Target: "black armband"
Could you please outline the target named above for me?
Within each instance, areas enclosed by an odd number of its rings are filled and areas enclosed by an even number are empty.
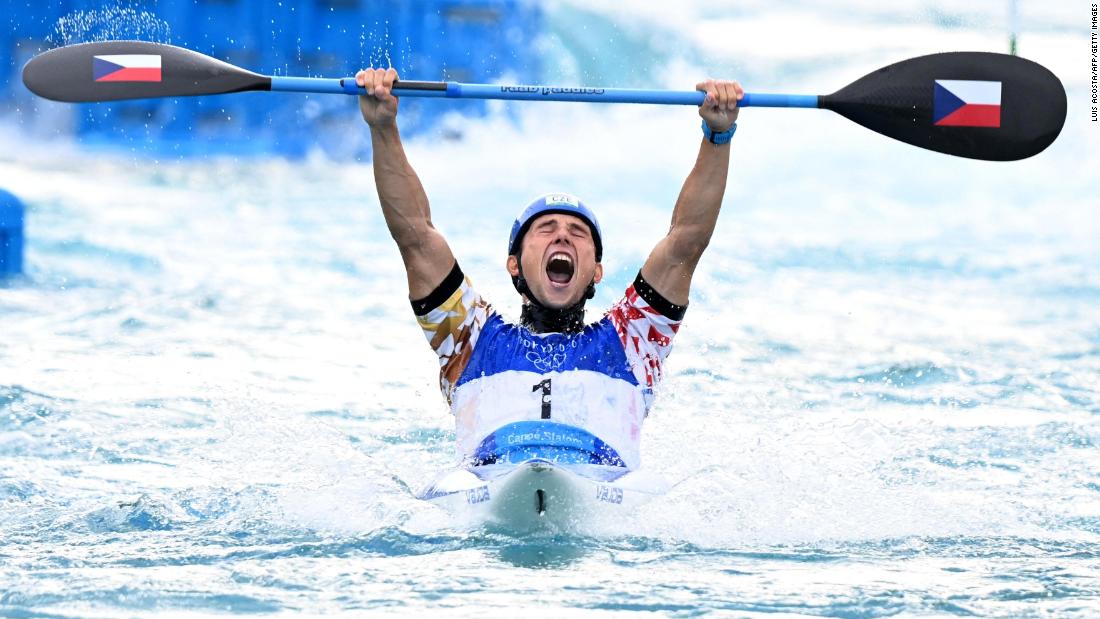
[[[671,302],[654,289],[643,277],[640,270],[633,284],[635,290],[641,298],[652,307],[666,317],[677,321],[682,320],[686,312],[687,305],[678,305]]]
[[[438,286],[428,295],[421,299],[411,300],[411,304],[414,311],[417,316],[422,316],[440,305],[450,297],[461,285],[464,280],[464,275],[456,261],[450,272]]]

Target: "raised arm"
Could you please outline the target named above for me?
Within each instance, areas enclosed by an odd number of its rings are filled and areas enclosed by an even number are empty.
[[[715,145],[703,137],[695,166],[685,181],[676,203],[669,232],[659,241],[642,268],[642,277],[660,294],[675,305],[687,305],[691,279],[699,260],[708,244],[716,224],[726,186],[730,155],[730,144]],[[737,119],[738,111],[737,103],[745,94],[739,82],[708,80],[697,85],[695,89],[707,92],[706,100],[698,112],[714,133],[721,133],[729,129]]]
[[[360,110],[371,131],[375,182],[385,221],[392,237],[397,244],[407,273],[410,299],[423,299],[441,284],[452,268],[455,260],[446,240],[432,225],[428,199],[417,175],[407,160],[396,124],[398,99],[391,94],[392,85],[397,78],[397,72],[393,68],[361,70],[356,76],[357,85],[367,88],[367,95],[359,97]]]

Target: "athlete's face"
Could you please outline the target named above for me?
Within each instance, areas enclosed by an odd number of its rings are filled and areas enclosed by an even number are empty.
[[[522,272],[532,292],[543,305],[553,308],[563,308],[579,303],[590,283],[598,283],[602,278],[602,265],[595,260],[595,245],[591,230],[583,219],[567,214],[550,213],[535,218],[523,238],[521,248]],[[509,256],[507,266],[509,273],[515,277],[520,274],[520,261],[514,256]]]

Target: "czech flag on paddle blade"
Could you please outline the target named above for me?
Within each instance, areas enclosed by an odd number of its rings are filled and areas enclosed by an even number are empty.
[[[95,82],[161,82],[161,55],[102,55],[93,57],[93,77]]]
[[[933,118],[935,126],[1000,127],[1001,99],[1001,81],[935,80],[933,108]]]

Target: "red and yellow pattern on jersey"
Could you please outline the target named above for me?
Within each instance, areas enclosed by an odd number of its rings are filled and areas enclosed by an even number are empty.
[[[464,278],[458,288],[442,303],[425,314],[417,316],[417,320],[432,348],[437,354],[440,364],[440,388],[450,405],[455,385],[464,370],[477,343],[478,337],[492,309],[473,288],[468,278]]]

